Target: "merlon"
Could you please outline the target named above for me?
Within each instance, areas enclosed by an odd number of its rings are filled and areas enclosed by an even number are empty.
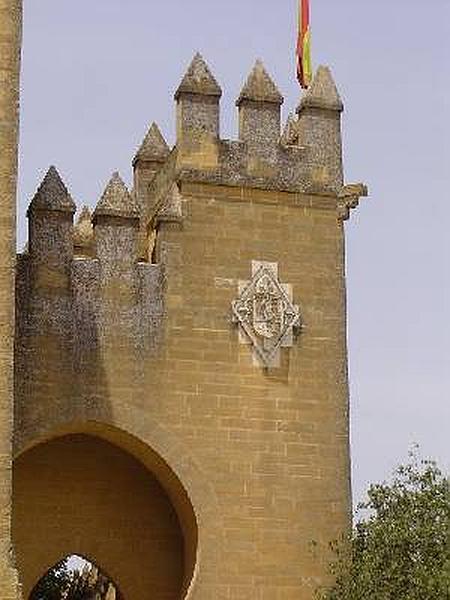
[[[248,100],[258,102],[264,102],[282,105],[285,100],[274,82],[267,72],[261,60],[258,59],[255,64],[243,87],[235,104],[239,107],[244,100]]]
[[[175,94],[175,98],[177,101],[182,93],[221,97],[222,91],[217,81],[200,53],[197,53],[194,57]]]

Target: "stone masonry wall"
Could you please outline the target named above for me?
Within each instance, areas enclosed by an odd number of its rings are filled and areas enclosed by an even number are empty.
[[[56,172],[51,169],[30,206],[30,250],[19,258],[17,282],[16,403],[15,454],[23,465],[39,443],[52,462],[51,438],[95,430],[106,437],[114,432],[122,449],[139,458],[150,450],[167,469],[148,463],[170,498],[184,535],[184,591],[190,600],[312,600],[315,588],[327,582],[328,544],[350,525],[350,490],[344,239],[343,220],[365,190],[362,186],[343,186],[340,128],[342,105],[328,69],[320,68],[298,114],[281,137],[273,133],[283,99],[259,62],[240,93],[246,107],[240,114],[243,140],[220,140],[211,107],[218,107],[221,89],[198,54],[177,92],[178,136],[176,147],[159,164],[149,185],[130,194],[115,173],[93,215],[94,256],[74,254],[72,239],[73,202]],[[232,307],[255,264],[277,265],[279,278],[299,308],[303,325],[293,338],[285,334],[278,362],[264,366],[233,317]],[[55,534],[64,542],[65,553],[77,551],[99,565],[106,564],[120,589],[140,556],[138,546],[119,554],[120,536],[111,535],[107,553],[98,542],[89,555],[81,548],[71,548],[79,538],[63,521]],[[15,524],[16,551],[21,557],[21,572],[45,570],[36,553],[42,539],[30,533],[25,513]],[[151,585],[139,589],[139,599],[177,600],[179,593],[161,594]],[[25,469],[23,483],[31,496],[34,489],[45,496],[31,469]],[[183,490],[193,506],[196,525],[185,516]],[[130,492],[124,487],[117,491],[116,507],[126,506]],[[121,441],[120,431],[136,442]],[[53,532],[45,533],[50,548]],[[147,235],[148,252],[141,251]],[[94,506],[87,488],[86,501]],[[64,480],[57,485],[64,495]],[[67,249],[54,255],[54,247]],[[146,255],[154,262],[138,261]],[[135,170],[143,163],[137,156]]]

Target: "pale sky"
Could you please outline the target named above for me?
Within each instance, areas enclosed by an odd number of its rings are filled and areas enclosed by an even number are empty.
[[[450,214],[450,1],[444,0],[311,0],[314,65],[330,64],[346,106],[343,122],[346,180],[367,182],[371,192],[346,226],[351,397],[353,484],[355,500],[360,500],[368,483],[385,479],[414,443],[420,443],[423,456],[436,458],[442,466],[449,466],[450,384],[450,242],[447,230]],[[48,165],[57,164],[77,203],[94,206],[112,171],[119,169],[126,181],[131,182],[130,161],[150,122],[156,119],[170,143],[174,144],[174,92],[195,51],[201,51],[224,89],[222,104],[222,137],[236,137],[237,124],[234,101],[256,58],[261,58],[285,96],[284,116],[298,104],[299,90],[293,73],[297,0],[168,0],[160,2],[145,0],[25,0],[20,182],[19,244],[26,240],[24,211]]]

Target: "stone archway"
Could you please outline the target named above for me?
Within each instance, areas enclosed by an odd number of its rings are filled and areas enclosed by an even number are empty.
[[[172,500],[176,494],[173,474],[169,474],[170,497],[165,488],[164,474],[160,471],[157,476],[129,452],[93,434],[68,434],[39,444],[27,450],[15,460],[13,494],[14,507],[13,524],[13,538],[18,567],[26,598],[43,574],[63,556],[78,554],[103,567],[119,587],[125,600],[180,600],[188,586],[193,572],[192,558],[196,553],[196,523],[192,507],[186,510],[186,497],[180,498],[179,506],[184,506],[182,513]],[[179,496],[184,493],[180,484]]]

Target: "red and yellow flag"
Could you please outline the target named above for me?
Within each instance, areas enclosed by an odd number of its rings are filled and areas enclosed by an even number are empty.
[[[312,77],[311,45],[310,30],[310,11],[309,0],[299,0],[299,26],[297,50],[297,74],[298,80],[302,88],[307,89],[311,83]]]

